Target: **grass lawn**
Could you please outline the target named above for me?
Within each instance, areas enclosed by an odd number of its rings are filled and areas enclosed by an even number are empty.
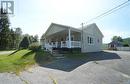
[[[51,60],[51,56],[45,52],[41,51],[34,52],[30,50],[25,49],[23,50],[16,51],[10,54],[8,54],[0,55],[0,72],[12,72],[18,74],[20,73],[18,72],[20,72],[37,63],[39,64],[42,63],[42,64],[49,60],[49,61]]]

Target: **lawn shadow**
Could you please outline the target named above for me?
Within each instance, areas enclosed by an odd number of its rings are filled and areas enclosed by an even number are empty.
[[[39,65],[43,67],[54,69],[56,69],[69,72],[86,63],[92,61],[107,60],[117,59],[121,59],[121,58],[118,54],[114,53],[107,52],[101,51],[102,52],[98,52],[86,53],[86,56],[87,54],[86,58],[82,59],[72,59],[68,58],[64,57],[66,58],[61,58],[53,60],[51,63],[45,64],[41,64],[39,61]]]
[[[21,58],[26,58],[28,56],[33,54],[34,52],[35,51],[31,51],[27,53],[22,56]]]
[[[19,49],[15,51],[8,55],[9,56],[10,56],[18,52],[19,51],[21,51]]]
[[[42,51],[38,51],[40,52],[34,52],[36,53],[34,58],[37,64],[41,66],[47,63],[48,62],[52,61],[53,59],[53,57],[50,53]]]

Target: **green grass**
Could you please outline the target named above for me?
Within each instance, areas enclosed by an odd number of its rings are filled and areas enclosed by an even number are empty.
[[[12,72],[18,74],[20,74],[18,73],[28,68],[36,63],[40,64],[39,63],[39,61],[41,61],[40,63],[44,62],[49,60],[51,58],[46,58],[49,57],[45,55],[47,55],[45,52],[41,51],[34,52],[30,50],[24,49],[25,50],[20,50],[15,52],[11,54],[8,54],[0,55],[0,72]]]

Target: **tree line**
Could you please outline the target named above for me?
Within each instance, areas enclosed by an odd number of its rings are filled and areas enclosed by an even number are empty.
[[[26,48],[32,43],[37,42],[38,42],[38,35],[33,36],[28,34],[23,35],[22,33],[22,29],[18,27],[19,28],[10,28],[10,24],[8,15],[6,14],[2,15],[0,15],[0,50],[16,49],[17,49],[21,48],[19,47]]]
[[[120,42],[123,46],[129,46],[130,48],[130,38],[125,38],[123,39],[122,37],[118,36],[113,36],[112,39],[112,41]]]

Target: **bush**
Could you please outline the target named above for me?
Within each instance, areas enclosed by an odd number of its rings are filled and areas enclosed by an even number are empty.
[[[41,48],[40,47],[39,43],[33,43],[29,45],[29,49],[35,51],[37,51]]]
[[[129,47],[129,45],[127,44],[123,44],[124,47]]]

